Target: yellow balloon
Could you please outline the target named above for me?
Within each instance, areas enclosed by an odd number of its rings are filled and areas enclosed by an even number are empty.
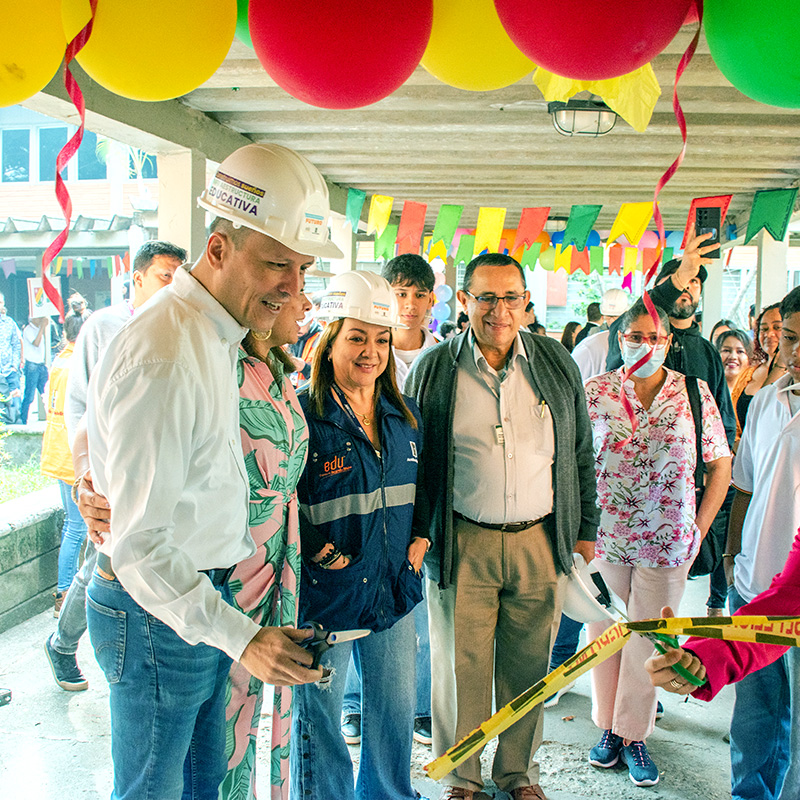
[[[534,70],[536,65],[521,53],[505,31],[496,12],[494,0],[434,0],[432,33],[420,63],[427,71],[444,83],[457,88],[474,91],[486,91],[502,88],[516,82]]]
[[[89,41],[77,57],[78,62],[97,83],[118,95],[139,101],[162,101],[188,93],[210,78],[228,54],[234,35],[237,17],[237,0],[99,0],[93,28]],[[65,32],[71,40],[90,18],[88,0],[63,0],[62,10]]]
[[[60,0],[27,0],[27,2],[4,3],[0,28],[0,107],[9,106],[22,102],[45,87],[55,74],[62,60],[66,46],[60,12]]]

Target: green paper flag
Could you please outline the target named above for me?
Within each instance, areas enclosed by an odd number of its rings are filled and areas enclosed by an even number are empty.
[[[75,259],[74,266],[75,266],[75,270],[79,279],[83,279],[83,259]]]
[[[353,231],[357,231],[360,218],[366,196],[365,192],[351,187],[348,191],[346,206],[346,220],[350,225]]]
[[[454,267],[461,263],[466,263],[472,260],[473,256],[473,251],[475,240],[475,235],[466,234],[462,234],[454,261]]]
[[[590,264],[590,272],[596,272],[602,274],[603,270],[604,248],[601,246],[594,246],[589,248]]]
[[[583,251],[591,231],[602,209],[602,205],[573,205],[566,225],[562,247],[565,251],[569,245],[573,244],[578,251]]]
[[[435,244],[439,241],[444,241],[448,251],[452,243],[453,238],[463,211],[463,206],[459,205],[446,205],[441,206],[433,231],[431,239],[431,245]]]
[[[790,217],[792,213],[798,188],[788,189],[764,190],[756,192],[750,214],[744,243],[747,244],[761,229],[766,229],[775,241],[782,241],[785,237]]]
[[[399,224],[387,224],[383,232],[380,236],[376,236],[374,246],[374,259],[386,261],[394,257],[395,245]]]
[[[113,265],[113,258],[108,256],[105,260],[107,261],[107,270],[109,279],[113,278],[114,274]]]
[[[542,243],[537,241],[525,247],[520,263],[524,267],[533,270],[535,266],[542,248]]]

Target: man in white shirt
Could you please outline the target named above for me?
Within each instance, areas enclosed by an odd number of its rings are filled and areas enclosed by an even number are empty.
[[[148,241],[139,250],[134,259],[132,271],[133,299],[98,310],[90,315],[83,325],[75,343],[67,384],[64,413],[71,449],[75,449],[76,434],[85,415],[89,380],[94,369],[111,339],[132,316],[135,310],[141,307],[158,291],[171,284],[175,271],[186,261],[187,255],[184,249],[166,241]],[[91,540],[87,539],[84,561],[66,593],[59,616],[56,631],[45,641],[45,652],[57,685],[65,691],[82,691],[88,689],[88,682],[78,666],[76,654],[80,640],[86,630],[86,589],[95,566],[96,550]],[[92,488],[90,476],[83,463],[76,465],[76,475],[83,475],[82,483],[88,490]]]
[[[631,300],[630,295],[622,289],[612,288],[604,293],[600,307],[602,324],[599,329],[590,334],[576,345],[571,354],[578,365],[582,378],[584,382],[607,371],[605,366],[609,348],[609,327],[619,316],[628,310]]]
[[[48,376],[48,372],[46,364],[47,337],[46,333],[50,322],[49,317],[29,317],[29,323],[22,329],[22,351],[24,382],[24,393],[21,408],[21,424],[27,424],[29,409],[35,398],[37,390],[43,396]]]
[[[388,261],[382,270],[382,274],[390,283],[398,303],[398,318],[405,328],[395,329],[392,336],[392,347],[396,364],[396,374],[398,385],[402,393],[409,369],[421,352],[439,341],[428,328],[429,313],[436,301],[434,290],[435,277],[432,268],[426,260],[417,254],[403,254]]]
[[[734,464],[733,481],[736,492],[731,510],[728,540],[723,560],[729,578],[733,567],[733,584],[729,589],[730,611],[734,612],[768,588],[774,576],[782,571],[800,524],[800,288],[796,288],[783,299],[780,308],[782,323],[780,353],[788,374],[758,392],[752,402]],[[800,652],[792,647],[782,658],[736,683],[736,699],[731,724],[732,800],[763,798],[771,800],[796,800],[800,795]]]
[[[256,549],[247,528],[248,483],[240,444],[237,371],[237,349],[248,330],[266,340],[283,305],[300,292],[304,273],[319,257],[342,257],[339,249],[328,240],[329,195],[322,175],[301,156],[281,146],[250,144],[236,151],[222,163],[198,202],[216,215],[205,249],[189,273],[179,269],[171,285],[160,293],[114,337],[91,379],[87,415],[91,469],[96,488],[111,504],[110,536],[102,544],[87,595],[87,614],[92,645],[109,682],[116,797],[215,800],[226,772],[224,686],[232,658],[256,677],[275,686],[319,681],[322,671],[309,669],[312,654],[299,646],[311,631],[261,626],[231,606],[227,579],[233,566]]]

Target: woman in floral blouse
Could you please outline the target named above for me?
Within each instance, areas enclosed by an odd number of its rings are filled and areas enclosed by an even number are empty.
[[[589,380],[585,388],[593,434],[601,518],[597,534],[596,553],[599,571],[610,588],[626,603],[629,619],[657,618],[663,606],[677,607],[683,594],[689,568],[723,500],[730,481],[731,458],[718,409],[705,381],[697,380],[702,412],[702,456],[708,476],[699,509],[695,501],[696,431],[684,375],[662,367],[671,339],[668,316],[658,308],[660,323],[657,327],[641,299],[624,315],[619,337],[624,367]],[[632,782],[643,787],[658,783],[658,769],[650,758],[644,741],[654,728],[657,698],[643,665],[653,649],[649,641],[635,635],[623,650],[592,671],[593,721],[604,731],[600,741],[590,752],[589,763],[607,769],[621,758],[628,766]],[[607,625],[593,622],[588,632],[591,639],[601,634]],[[626,373],[649,353],[651,357],[623,382]],[[622,404],[623,391],[636,424]]]
[[[281,346],[298,340],[300,322],[311,305],[303,293],[285,304],[267,340],[248,334],[239,353],[238,372],[241,439],[250,488],[249,527],[258,550],[253,556],[237,565],[229,581],[235,606],[264,626],[296,625],[296,596],[300,566],[297,495],[296,486],[305,464],[308,444],[307,426],[289,376],[298,367]],[[222,800],[245,800],[255,797],[255,771],[256,741],[263,699],[263,684],[236,662],[229,673],[226,704],[228,772],[219,792]],[[271,798],[286,798],[288,791],[288,757],[292,687],[273,687],[271,744]]]

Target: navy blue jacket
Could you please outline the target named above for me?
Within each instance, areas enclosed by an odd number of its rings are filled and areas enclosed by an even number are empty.
[[[308,460],[298,485],[301,545],[304,554],[301,578],[299,622],[314,620],[328,630],[368,628],[376,632],[390,627],[421,601],[421,576],[414,571],[406,556],[413,535],[428,537],[427,530],[413,531],[418,462],[422,444],[421,418],[414,400],[405,399],[420,426],[414,430],[399,411],[386,399],[380,396],[376,423],[380,426],[381,454],[380,458],[362,429],[330,396],[326,398],[323,419],[316,416],[310,405],[307,390],[298,395],[309,426]],[[310,561],[326,542],[331,542],[343,553],[353,558],[348,566],[340,570],[323,569]]]

